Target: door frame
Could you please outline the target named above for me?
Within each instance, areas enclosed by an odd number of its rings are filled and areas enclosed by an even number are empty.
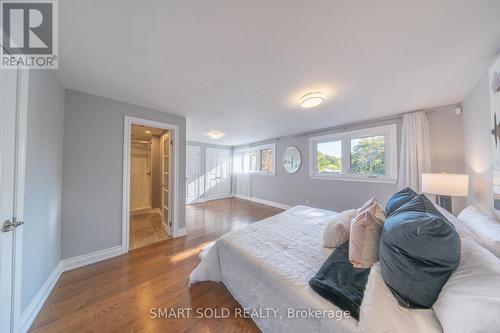
[[[175,134],[171,138],[173,141],[173,155],[172,153],[173,163],[172,178],[174,183],[172,196],[170,196],[171,206],[173,208],[172,223],[172,237],[180,237],[178,222],[178,206],[179,182],[179,126],[173,124],[125,115],[124,120],[124,135],[123,142],[124,146],[123,155],[123,180],[122,213],[122,253],[127,253],[129,249],[130,210],[130,167],[131,129],[132,125],[141,125],[169,130]]]
[[[17,69],[16,115],[15,162],[14,201],[14,215],[18,221],[24,221],[25,178],[28,124],[27,125],[28,111],[29,81],[29,70],[25,69]],[[13,230],[13,252],[12,305],[11,328],[12,332],[19,332],[21,323],[22,269],[22,262],[23,256],[22,252],[23,242],[23,232],[24,226],[22,225]]]
[[[205,200],[207,201],[216,200],[224,198],[231,197],[232,195],[231,186],[232,188],[232,167],[231,158],[232,154],[231,150],[222,148],[206,147],[205,150],[205,179],[204,184]],[[209,169],[208,164],[208,158],[207,158],[209,151],[222,151],[229,154],[229,160],[230,164],[228,166],[229,179],[229,183],[228,187],[229,187],[227,195],[222,195],[216,196],[209,198],[208,191],[209,186],[208,181],[208,173]]]
[[[164,200],[165,190],[164,186],[165,160],[165,143],[167,134],[168,134],[168,141],[172,140],[171,136],[171,131],[167,132],[169,133],[164,133],[160,136],[159,145],[159,150],[161,162],[160,175],[161,173],[161,188],[160,207],[162,219],[162,226],[169,236],[173,234],[173,227],[169,225],[172,218],[172,206],[171,198],[172,172],[172,151],[170,142],[167,143],[168,151],[168,165],[167,167],[168,173],[167,204],[167,213],[165,217],[164,210]]]

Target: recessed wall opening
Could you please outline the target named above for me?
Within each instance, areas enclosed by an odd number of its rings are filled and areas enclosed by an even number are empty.
[[[169,239],[185,235],[185,229],[178,226],[179,203],[178,198],[179,186],[177,153],[179,149],[179,127],[172,124],[128,116],[124,117],[123,184],[122,211],[122,252],[125,253],[131,250]]]
[[[170,194],[172,190],[170,184],[171,156],[171,131],[163,129],[141,125],[132,124],[130,140],[130,184],[129,249],[131,250],[170,238],[171,208]]]

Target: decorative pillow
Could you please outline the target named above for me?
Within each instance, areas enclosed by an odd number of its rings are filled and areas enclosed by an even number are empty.
[[[365,204],[364,203],[361,207],[357,209],[356,214],[358,215],[365,210],[374,204],[376,201],[375,197],[371,197]]]
[[[459,263],[460,257],[460,238],[454,227],[434,206],[424,195],[420,194],[391,214],[387,219],[384,225],[380,242],[380,265],[383,278],[389,288],[398,301],[400,305],[409,308],[430,308],[437,298],[441,289]]]
[[[460,264],[444,286],[433,308],[440,322],[444,332],[500,332],[500,259],[471,240],[463,239]]]
[[[349,240],[349,236],[351,220],[355,215],[356,211],[355,209],[350,209],[352,210],[347,210],[340,213],[331,220],[326,226],[323,235],[323,247],[334,248],[348,241]]]
[[[380,236],[385,219],[385,215],[381,206],[376,202],[358,215],[351,221],[351,226],[349,240],[349,259],[355,268],[369,268],[376,262],[379,260],[379,242]]]
[[[458,216],[458,219],[462,220],[472,231],[477,238],[479,238],[483,246],[495,255],[495,256],[500,257],[500,223],[484,214],[473,206],[469,206],[462,211]]]
[[[400,207],[408,202],[418,195],[416,192],[411,189],[411,188],[408,187],[392,195],[389,199],[385,207],[385,209],[387,216],[388,216],[395,211]]]
[[[363,298],[365,287],[371,269],[358,269],[353,267],[348,258],[349,247],[349,243],[347,242],[335,249],[316,274],[309,282],[309,284],[313,290],[336,305],[341,309],[349,312],[354,318],[359,319],[359,313]]]

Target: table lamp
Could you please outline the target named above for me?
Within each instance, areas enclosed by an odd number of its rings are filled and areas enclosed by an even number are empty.
[[[436,195],[436,203],[451,213],[452,211],[452,196],[462,197],[468,195],[469,176],[465,174],[430,173],[422,173],[422,192]]]

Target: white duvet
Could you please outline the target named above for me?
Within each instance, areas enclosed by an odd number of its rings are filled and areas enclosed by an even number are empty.
[[[322,247],[322,237],[325,226],[338,213],[304,206],[297,206],[282,213],[225,234],[210,248],[194,271],[190,274],[190,285],[199,281],[222,281],[234,297],[246,309],[272,309],[277,313],[260,311],[260,316],[252,318],[263,332],[397,332],[404,327],[406,332],[440,332],[441,328],[432,310],[407,310],[399,306],[383,282],[377,265],[371,271],[361,311],[360,322],[349,316],[345,317],[340,309],[314,292],[308,285],[308,281],[313,277],[332,251]],[[322,310],[311,315],[300,309]]]

